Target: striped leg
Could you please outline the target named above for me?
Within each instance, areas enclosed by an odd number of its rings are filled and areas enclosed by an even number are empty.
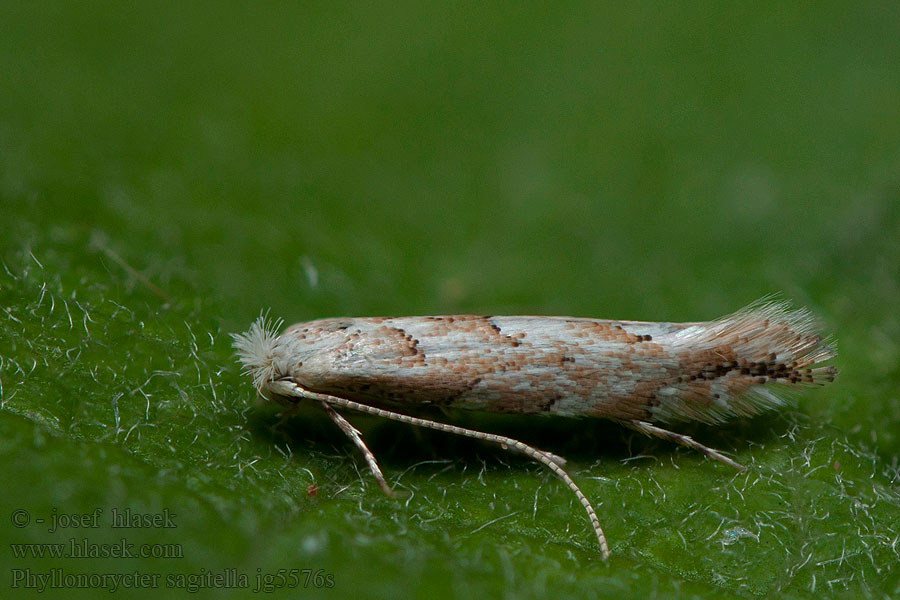
[[[744,470],[744,466],[719,452],[698,442],[689,436],[670,431],[653,425],[644,421],[632,420],[634,421],[622,421],[623,424],[639,432],[652,437],[656,437],[677,443],[684,446],[694,449],[704,454],[708,457],[723,463],[739,470]]]
[[[505,449],[517,451],[542,464],[561,480],[576,496],[588,515],[599,544],[602,558],[607,561],[609,555],[608,544],[596,514],[591,504],[568,474],[559,465],[560,457],[540,450],[509,437],[487,433],[438,422],[405,415],[355,402],[344,398],[314,392],[304,389],[292,381],[285,379],[269,382],[269,387],[272,392],[289,397],[303,398],[362,412],[417,426],[428,428],[482,440],[499,445]]]
[[[394,497],[395,493],[386,481],[373,453],[369,449],[363,440],[359,431],[329,404],[323,401],[322,405],[326,412],[338,426],[356,445],[362,453],[373,475],[383,492],[390,497]]]

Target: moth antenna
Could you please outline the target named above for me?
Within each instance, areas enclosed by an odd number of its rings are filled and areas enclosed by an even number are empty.
[[[599,545],[602,559],[607,561],[610,553],[607,541],[594,508],[577,485],[559,463],[559,457],[533,447],[513,438],[469,429],[453,425],[410,416],[370,406],[339,397],[307,390],[292,381],[280,380],[270,384],[274,392],[282,395],[308,399],[365,413],[413,425],[465,436],[496,444],[505,449],[519,452],[546,467],[572,491],[587,513]]]

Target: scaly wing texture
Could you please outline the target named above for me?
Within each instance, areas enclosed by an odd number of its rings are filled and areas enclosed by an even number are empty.
[[[788,303],[763,301],[715,321],[686,328],[671,336],[672,350],[682,357],[683,372],[663,387],[654,392],[654,418],[659,421],[697,420],[707,422],[718,422],[734,416],[747,416],[782,405],[787,394],[801,386],[818,385],[833,381],[837,371],[836,367],[820,365],[836,356],[835,343],[819,335],[814,317],[806,309],[790,310]]]
[[[716,422],[738,415],[750,415],[782,403],[784,392],[800,385],[821,383],[834,378],[835,368],[816,366],[834,356],[834,347],[816,334],[813,318],[804,310],[789,311],[786,303],[760,302],[729,316],[707,323],[662,323],[555,317],[498,317],[469,315],[428,317],[326,319],[293,325],[279,336],[262,321],[236,340],[242,360],[262,392],[268,380],[288,376],[306,389],[376,405],[428,404],[495,412],[551,414],[665,422],[683,420]]]

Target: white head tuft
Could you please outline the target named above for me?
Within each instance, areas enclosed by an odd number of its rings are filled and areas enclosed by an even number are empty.
[[[274,378],[276,370],[274,354],[278,338],[277,333],[283,323],[281,319],[269,321],[267,313],[261,315],[251,326],[247,332],[242,334],[231,334],[233,339],[233,345],[244,368],[244,372],[252,376],[254,385],[261,394],[264,385]]]

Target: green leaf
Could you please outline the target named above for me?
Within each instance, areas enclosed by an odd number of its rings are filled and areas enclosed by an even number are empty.
[[[900,182],[896,169],[900,123],[894,4],[742,7],[451,5],[182,5],[52,2],[0,6],[0,424],[4,576],[11,593],[47,597],[188,597],[329,597],[888,598],[900,595],[900,319]],[[814,310],[839,342],[837,382],[802,394],[789,409],[720,427],[687,426],[681,429],[749,466],[740,474],[689,451],[596,421],[454,413],[434,418],[510,436],[567,458],[569,472],[594,504],[611,545],[612,559],[604,564],[580,504],[553,476],[525,459],[477,442],[348,413],[403,498],[385,498],[352,445],[314,405],[282,423],[276,407],[259,404],[233,356],[230,337],[266,309],[290,322],[329,316],[471,313],[554,314],[691,322],[719,317],[775,290]]]

